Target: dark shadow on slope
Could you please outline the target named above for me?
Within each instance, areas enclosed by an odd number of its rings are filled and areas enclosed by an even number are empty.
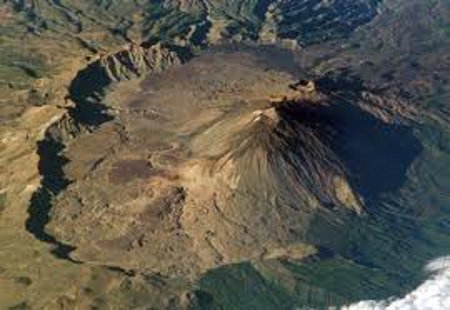
[[[69,181],[64,177],[63,166],[67,163],[67,159],[60,155],[65,147],[63,143],[47,134],[45,138],[37,144],[37,150],[40,160],[38,165],[39,173],[42,177],[41,186],[32,196],[28,210],[29,217],[26,222],[26,229],[35,236],[38,240],[49,243],[56,247],[51,251],[56,257],[69,260],[75,262],[69,255],[76,248],[60,242],[44,230],[50,219],[50,213],[52,205],[52,200],[69,185]],[[99,62],[97,62],[80,71],[69,87],[69,94],[71,99],[75,102],[75,106],[68,111],[75,123],[93,128],[109,121],[113,118],[106,113],[106,107],[100,103],[101,98],[104,90],[111,82],[105,71],[101,68]]]
[[[317,81],[318,88],[329,95],[332,105],[324,110],[322,114],[326,122],[330,124],[334,131],[331,147],[344,164],[350,174],[350,179],[357,191],[367,199],[375,199],[382,193],[396,191],[406,180],[406,174],[413,161],[422,152],[422,147],[419,141],[414,135],[411,127],[404,125],[386,123],[358,107],[353,101],[360,99],[359,94],[366,89],[359,78],[350,75],[343,77],[331,78],[327,76]],[[335,93],[345,89],[344,93]]]
[[[58,258],[65,259],[75,262],[69,255],[75,248],[60,242],[54,237],[46,232],[45,228],[50,220],[50,213],[52,205],[52,200],[69,185],[69,181],[64,177],[63,166],[67,163],[67,159],[60,155],[65,147],[65,145],[47,133],[45,138],[37,144],[37,152],[40,158],[38,166],[39,173],[42,177],[41,183],[41,187],[32,195],[28,211],[29,216],[26,222],[26,229],[39,240],[51,244],[55,246],[51,252]],[[83,70],[80,71],[69,87],[69,93],[70,99],[75,103],[75,107],[69,109],[69,114],[76,123],[92,128],[113,119],[106,112],[106,107],[99,103],[104,89],[112,82],[101,67],[99,62],[95,62]]]
[[[405,126],[389,124],[384,123],[368,113],[363,112],[354,106],[341,102],[326,111],[333,117],[334,127],[338,130],[332,147],[347,168],[350,172],[350,178],[356,187],[357,191],[367,198],[372,199],[377,198],[379,194],[396,190],[406,181],[406,172],[414,160],[420,153],[422,146],[413,134],[412,129]]]
[[[412,223],[399,223],[395,217],[393,221],[379,224],[377,215],[365,217],[335,215],[340,221],[330,220],[330,213],[318,215],[309,225],[306,241],[318,247],[319,253],[302,261],[287,260],[279,263],[284,267],[278,275],[274,268],[269,281],[264,277],[266,273],[248,263],[225,266],[208,271],[199,281],[199,286],[213,296],[215,306],[243,308],[241,300],[260,302],[257,306],[250,306],[259,309],[306,307],[322,309],[351,303],[366,298],[383,299],[393,295],[400,295],[412,289],[421,280],[412,276],[409,268],[399,268],[403,262],[399,261],[395,267],[399,274],[394,273],[392,269],[385,269],[399,253],[406,256],[411,253],[401,248],[394,252],[396,244],[404,244],[407,239],[403,237],[417,227]],[[297,122],[319,135],[324,143],[331,148],[345,169],[353,188],[365,198],[369,213],[381,200],[380,194],[397,191],[405,183],[407,170],[423,148],[409,126],[389,124],[384,122],[352,103],[364,87],[362,81],[355,80],[340,80],[337,86],[332,80],[324,80],[320,85],[330,96],[331,105],[327,106],[305,102],[305,104],[293,103],[279,108],[280,116],[284,121],[282,126],[292,126],[292,122]],[[289,294],[285,293],[281,284],[287,275],[291,275],[295,285],[295,291]],[[332,95],[333,91],[349,91],[344,96],[348,101]],[[423,266],[424,262],[419,262],[419,266]]]
[[[100,103],[104,91],[107,86],[111,84],[111,80],[98,61],[91,64],[83,70],[79,71],[77,75],[70,85],[69,90],[70,99],[75,103],[75,107],[71,108],[69,112],[71,117],[84,125],[95,127],[113,119],[113,117],[107,114],[107,108]]]
[[[38,143],[39,167],[39,172],[42,177],[41,185],[40,189],[33,194],[28,211],[29,215],[26,224],[27,230],[34,235],[37,239],[54,245],[56,247],[51,251],[56,257],[69,260],[75,262],[69,255],[75,248],[71,246],[63,244],[45,231],[45,227],[50,220],[49,214],[51,210],[53,198],[66,188],[70,182],[64,177],[63,166],[67,163],[67,159],[60,155],[65,147],[63,143],[47,134],[45,138]],[[94,128],[104,123],[113,119],[113,117],[107,114],[107,108],[100,103],[104,90],[112,82],[99,62],[95,62],[79,72],[69,87],[69,95],[71,100],[75,103],[75,107],[69,109],[69,114],[76,123],[90,128]]]
[[[76,262],[68,256],[75,248],[64,244],[58,241],[52,236],[45,231],[45,227],[50,220],[49,215],[52,200],[56,195],[67,187],[70,182],[64,178],[62,167],[68,161],[59,154],[64,147],[64,145],[48,137],[43,140],[38,143],[38,154],[40,158],[38,169],[42,177],[41,188],[35,192],[32,196],[28,210],[29,217],[26,222],[26,229],[39,240],[51,244],[55,246],[51,252],[58,258],[65,259]]]
[[[347,174],[353,188],[366,199],[377,199],[380,194],[398,189],[406,181],[406,173],[415,158],[420,154],[422,147],[410,128],[406,126],[386,123],[382,121],[355,105],[340,99],[331,97],[333,103],[328,106],[319,106],[312,104],[300,105],[294,104],[282,109],[283,117],[287,122],[298,122],[320,135],[324,143],[330,147],[339,159]]]

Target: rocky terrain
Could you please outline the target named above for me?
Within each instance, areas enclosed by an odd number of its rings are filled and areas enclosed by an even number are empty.
[[[260,66],[257,58],[244,52],[229,53],[213,52],[200,56],[184,65],[176,67],[133,86],[143,89],[130,96],[131,91],[120,84],[105,98],[116,119],[101,126],[93,132],[72,142],[62,155],[69,163],[64,166],[65,178],[72,182],[53,207],[50,225],[52,232],[68,243],[77,245],[76,258],[82,261],[101,261],[105,264],[171,274],[203,271],[218,265],[267,256],[288,255],[291,250],[298,255],[309,251],[300,238],[314,209],[325,203],[335,203],[356,212],[362,212],[359,202],[350,189],[338,160],[326,145],[320,129],[316,132],[300,119],[290,119],[293,110],[308,119],[309,106],[321,105],[309,99],[281,103],[275,107],[270,106],[267,98],[273,93],[286,91],[292,75]],[[298,217],[297,223],[288,223],[290,217]]]
[[[253,306],[228,302],[209,284],[210,274],[251,262],[256,274],[248,270],[248,281],[256,281],[254,287],[271,287],[272,294],[300,287],[297,297],[312,287],[295,278],[295,268],[284,265],[319,260],[331,254],[367,266],[364,248],[352,249],[352,237],[359,224],[381,230],[377,216],[397,209],[382,207],[382,197],[418,177],[411,167],[427,149],[445,149],[445,141],[432,148],[417,137],[412,128],[436,126],[445,129],[449,111],[445,104],[450,59],[446,56],[449,5],[443,0],[428,5],[418,1],[128,1],[4,1],[0,3],[0,86],[3,96],[0,102],[0,245],[0,306],[14,309],[45,308],[138,308],[151,302],[155,308],[270,308],[275,299]],[[404,22],[417,12],[427,12],[413,22]],[[422,213],[419,207],[409,207],[408,213]],[[225,286],[226,296],[240,296]],[[381,264],[375,254],[372,264]]]

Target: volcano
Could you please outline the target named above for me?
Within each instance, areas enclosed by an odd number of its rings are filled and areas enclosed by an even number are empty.
[[[57,239],[76,248],[71,257],[79,261],[168,275],[193,276],[220,265],[247,261],[279,258],[298,259],[317,253],[320,244],[310,241],[309,232],[319,218],[345,228],[345,218],[366,215],[370,209],[370,199],[391,188],[372,188],[370,178],[382,177],[375,172],[391,166],[390,186],[397,186],[418,149],[413,136],[406,126],[392,123],[361,107],[361,91],[325,78],[308,80],[297,71],[288,69],[297,65],[286,60],[278,64],[265,54],[242,50],[219,50],[207,51],[182,65],[177,64],[161,72],[152,74],[143,80],[123,81],[110,88],[102,101],[112,119],[93,130],[82,134],[67,145],[62,155],[66,160],[64,176],[70,184],[54,200],[47,231]],[[354,154],[356,144],[366,150],[366,154]],[[398,154],[398,161],[384,162],[393,153]]]

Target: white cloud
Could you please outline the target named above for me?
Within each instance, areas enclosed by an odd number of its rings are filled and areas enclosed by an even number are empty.
[[[423,283],[413,291],[402,298],[391,298],[381,301],[368,300],[349,305],[341,308],[341,310],[450,310],[450,256],[437,259],[427,265],[426,270],[430,273],[430,277]]]

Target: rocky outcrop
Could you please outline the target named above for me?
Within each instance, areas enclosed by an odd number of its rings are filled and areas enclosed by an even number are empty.
[[[150,73],[156,73],[161,72],[169,67],[180,64],[181,62],[176,53],[159,45],[152,46],[148,48],[134,45],[131,45],[125,49],[118,52],[103,56],[99,59],[94,61],[84,69],[80,71],[71,84],[69,90],[70,99],[76,104],[72,110],[72,117],[89,126],[95,126],[111,119],[106,114],[105,107],[100,104],[103,95],[106,88],[113,83],[125,80],[141,78]]]
[[[151,46],[150,48],[146,48],[134,45],[131,45],[126,49],[114,54],[102,57],[94,66],[98,66],[99,69],[102,70],[111,82],[116,82],[124,80],[128,80],[145,76],[150,73],[158,73],[174,65],[180,64],[180,61],[176,53],[164,48],[160,45]]]
[[[106,113],[105,107],[100,102],[103,93],[107,87],[119,81],[135,79],[142,77],[150,73],[160,72],[171,66],[180,64],[177,54],[157,45],[149,48],[132,46],[117,53],[103,57],[92,63],[86,68],[80,71],[72,82],[69,91],[69,97],[65,99],[72,102],[68,113],[64,114],[57,120],[52,121],[45,130],[42,140],[38,142],[39,170],[41,177],[41,185],[31,197],[31,203],[28,209],[29,217],[26,223],[27,230],[40,240],[55,245],[53,253],[62,258],[69,258],[68,255],[74,248],[58,241],[45,231],[53,201],[70,183],[64,174],[63,168],[67,163],[67,159],[62,154],[67,145],[80,136],[87,135],[93,130],[113,118]]]

